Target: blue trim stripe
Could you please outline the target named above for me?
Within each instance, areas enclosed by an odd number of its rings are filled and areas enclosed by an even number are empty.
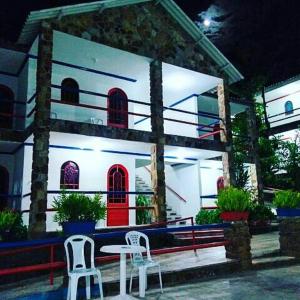
[[[146,157],[151,157],[151,154],[142,153],[134,152],[121,151],[113,150],[106,150],[102,149],[104,150],[99,150],[99,152],[117,154],[126,155],[130,155]],[[71,146],[53,145],[49,145],[49,148],[64,149],[70,150],[85,151],[98,151],[91,148],[82,148]],[[198,161],[198,159],[196,158],[185,157],[182,159],[187,160],[194,161]],[[175,156],[164,156],[164,158],[175,159],[180,159],[179,157]],[[33,146],[33,143],[24,143],[24,146]]]
[[[52,60],[52,63],[63,66],[81,70],[96,74],[110,77],[127,81],[132,82],[137,82],[137,79],[135,79],[119,75],[102,71],[89,68],[72,64],[63,62],[56,60]],[[38,56],[29,54],[29,57],[32,58],[37,59],[37,57]]]
[[[192,94],[182,99],[177,101],[169,106],[171,108],[178,105],[179,104],[186,101],[187,100],[188,100],[193,97],[197,97],[201,95],[199,94],[194,94],[196,93]]]

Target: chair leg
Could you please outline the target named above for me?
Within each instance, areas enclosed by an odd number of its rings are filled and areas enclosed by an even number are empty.
[[[71,288],[71,279],[69,276],[68,281],[68,285],[67,296],[67,300],[70,300],[70,294],[71,290],[70,292]]]
[[[149,289],[148,288],[148,287],[147,280],[148,282],[147,277],[147,268],[145,268],[145,290]]]
[[[102,279],[100,271],[97,272],[98,286],[99,284],[100,299],[103,300],[103,290],[102,283]]]
[[[71,282],[70,286],[71,284],[70,299],[72,300],[76,300],[77,292],[78,278],[79,277],[75,276],[71,279]]]
[[[146,271],[144,267],[139,267],[139,295],[141,298],[145,297],[145,271]]]
[[[129,291],[130,295],[132,291],[132,287],[133,275],[133,268],[131,268],[130,277]]]
[[[87,299],[91,299],[91,291],[90,280],[90,276],[86,276],[85,278],[86,282],[86,297]]]
[[[161,292],[162,293],[163,293],[162,278],[161,273],[161,269],[159,265],[158,267],[159,271],[158,269],[159,273],[158,271],[159,275],[160,286]]]

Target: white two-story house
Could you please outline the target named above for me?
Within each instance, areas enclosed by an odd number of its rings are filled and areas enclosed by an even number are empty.
[[[246,106],[230,102],[226,94],[227,85],[243,79],[242,75],[203,34],[199,29],[172,0],[153,1],[147,0],[106,0],[101,1],[36,11],[30,13],[20,34],[16,48],[0,48],[0,191],[1,209],[9,207],[21,210],[25,221],[32,233],[38,235],[46,231],[56,230],[58,225],[53,222],[52,200],[64,189],[90,194],[101,192],[108,208],[107,219],[97,226],[128,226],[136,224],[136,197],[141,194],[151,198],[160,221],[168,219],[167,206],[179,217],[195,216],[201,207],[201,200],[217,194],[217,182],[229,184],[232,176],[231,159],[230,119],[232,115],[244,110]],[[18,44],[27,50],[19,51]]]

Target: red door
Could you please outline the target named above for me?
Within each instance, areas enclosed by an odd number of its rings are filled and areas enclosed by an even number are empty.
[[[127,226],[129,223],[129,213],[128,209],[129,203],[128,198],[128,194],[123,192],[128,192],[128,173],[125,167],[121,165],[117,164],[111,167],[108,172],[108,176],[107,180],[108,184],[107,192],[117,192],[115,193],[108,193],[107,200],[107,226]]]
[[[8,198],[7,196],[9,188],[9,174],[5,167],[0,166],[0,211],[5,209],[8,205]]]
[[[123,90],[116,88],[113,89],[111,89],[108,93],[108,101],[107,105],[108,109],[108,125],[111,126],[121,128],[128,128],[128,100],[127,96]]]

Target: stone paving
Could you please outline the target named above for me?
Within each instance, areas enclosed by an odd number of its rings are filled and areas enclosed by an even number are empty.
[[[224,247],[215,247],[217,248],[212,248],[197,250],[197,255],[195,255],[193,251],[190,251],[175,253],[160,255],[154,258],[160,261],[163,273],[192,268],[228,262],[229,260],[225,258],[225,251]],[[31,294],[37,294],[41,292],[47,293],[58,289],[62,284],[62,276],[56,276],[53,287],[50,286],[48,280],[48,275],[34,280],[21,281],[16,284],[12,284],[4,286],[0,286],[0,299],[7,300],[17,299],[17,297],[24,296]],[[270,233],[253,236],[251,242],[252,254],[254,258],[278,251],[279,247],[278,236],[278,232],[272,232]],[[104,282],[109,282],[118,280],[119,276],[119,262],[112,263],[100,266],[102,277]],[[158,294],[153,294],[153,298],[149,299],[180,299],[182,298],[163,298]],[[184,285],[182,292],[192,293],[195,287],[191,286],[191,291],[185,291]],[[168,293],[162,296],[167,297]],[[201,300],[205,298],[197,298]],[[195,299],[193,298],[185,298],[188,299]],[[155,271],[153,269],[150,273]]]
[[[292,300],[300,300],[300,266],[292,266],[290,267],[271,269],[244,273],[240,276],[233,276],[225,278],[211,280],[192,284],[178,285],[174,287],[165,288],[162,295],[159,290],[147,290],[145,300],[175,300],[179,299],[192,300],[211,300],[215,299],[228,300]],[[112,299],[111,297],[106,297],[107,300]]]

